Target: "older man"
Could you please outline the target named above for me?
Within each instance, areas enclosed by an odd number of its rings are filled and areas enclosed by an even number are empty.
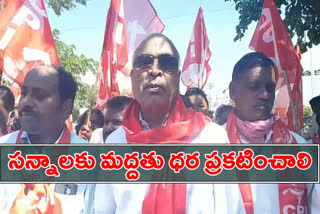
[[[127,108],[123,120],[121,127],[109,135],[106,141],[108,143],[150,144],[191,143],[226,143],[228,142],[225,130],[221,127],[211,122],[210,118],[199,112],[197,112],[190,108],[186,108],[179,94],[179,83],[180,79],[179,62],[179,55],[173,43],[166,37],[160,34],[153,34],[145,39],[138,47],[135,52],[133,62],[133,69],[131,74],[132,86],[136,100],[132,101]],[[181,184],[124,184],[106,184],[102,185],[97,185],[95,197],[95,213],[127,213],[134,214],[141,213],[146,214],[159,213],[213,213],[213,189],[212,185]]]
[[[65,121],[72,111],[74,101],[76,92],[76,83],[71,74],[67,72],[61,67],[43,66],[39,66],[29,71],[21,88],[21,96],[18,107],[21,124],[22,129],[4,136],[0,138],[0,143],[17,144],[59,144],[82,143],[88,143],[69,130],[65,127]],[[64,184],[48,185],[38,184],[34,185],[10,184],[0,185],[0,193],[2,204],[0,210],[8,213],[25,213],[77,213],[82,213],[85,209],[85,199],[90,192],[89,185]],[[42,194],[42,198],[34,198]]]
[[[275,97],[276,75],[274,62],[262,53],[253,52],[246,55],[239,60],[234,67],[232,76],[232,80],[229,86],[230,96],[235,102],[235,109],[229,114],[226,127],[231,144],[287,144],[305,143],[304,139],[298,135],[289,131],[285,124],[270,113],[272,109]],[[215,186],[214,195],[215,193],[215,213],[235,213],[240,214],[275,213],[284,214],[293,212],[300,213],[307,213],[307,186],[303,184],[221,184]],[[291,189],[302,195],[298,196],[291,192]]]

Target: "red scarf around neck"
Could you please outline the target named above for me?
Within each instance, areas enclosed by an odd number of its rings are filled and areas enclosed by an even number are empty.
[[[203,129],[211,120],[210,118],[203,114],[195,111],[191,108],[186,108],[180,97],[179,97],[170,115],[166,126],[143,131],[138,117],[141,110],[139,103],[135,100],[130,103],[125,113],[123,120],[122,125],[126,133],[126,138],[129,144],[183,144],[190,143]],[[150,189],[142,204],[142,214],[186,214],[186,184],[151,184]]]
[[[194,111],[192,108],[186,108],[181,98],[179,98],[171,112],[166,126],[158,128],[154,128],[149,130],[143,130],[140,124],[139,118],[140,108],[139,103],[135,100],[130,103],[125,112],[123,120],[122,125],[126,133],[126,138],[129,144],[183,144],[188,143],[199,134],[206,124],[208,124],[211,120],[210,118],[202,113]]]
[[[286,214],[288,209],[298,210],[300,206],[306,209],[308,204],[307,195],[307,186],[304,184],[279,184],[279,196],[280,210],[280,214]],[[284,123],[279,119],[274,122],[274,124],[272,129],[273,133],[273,144],[297,144],[297,142],[288,129]],[[237,123],[237,115],[232,110],[228,117],[227,123],[227,127],[226,127],[229,139],[231,144],[242,144],[238,134]],[[250,184],[239,184],[239,186],[243,201],[246,212],[246,214],[254,214],[254,208],[251,189]]]

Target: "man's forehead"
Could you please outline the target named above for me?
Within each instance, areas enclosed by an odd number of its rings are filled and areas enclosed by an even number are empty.
[[[255,67],[251,69],[242,73],[241,77],[240,75],[240,80],[249,81],[259,81],[263,80],[266,81],[270,79],[265,77],[270,76],[272,80],[276,81],[275,80],[275,72],[273,68],[265,68],[259,67]]]
[[[150,54],[156,56],[162,54],[167,54],[174,55],[174,53],[170,44],[167,40],[166,38],[159,36],[151,38],[148,40],[137,50],[136,55],[145,54]]]
[[[23,85],[23,86],[38,87],[40,88],[43,87],[47,88],[51,86],[56,86],[58,83],[58,73],[53,67],[47,66],[38,66],[29,71],[25,78]]]

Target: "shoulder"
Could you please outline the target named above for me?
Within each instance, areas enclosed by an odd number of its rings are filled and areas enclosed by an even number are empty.
[[[307,141],[302,137],[294,132],[290,131],[290,132],[297,142],[299,144],[307,144]]]
[[[229,143],[229,142],[226,130],[221,126],[213,122],[211,122],[207,124],[194,141],[196,140],[197,143],[213,143],[217,144],[224,143]]]
[[[71,142],[69,143],[74,144],[88,144],[88,141],[85,140],[76,135],[76,133],[72,131],[71,132]]]
[[[15,131],[15,132],[10,133],[1,137],[0,138],[0,144],[15,144],[16,142],[19,131]]]
[[[106,143],[111,144],[109,143],[114,144],[125,144],[127,143],[125,130],[124,130],[122,126],[121,127],[114,131],[107,137],[106,142]]]

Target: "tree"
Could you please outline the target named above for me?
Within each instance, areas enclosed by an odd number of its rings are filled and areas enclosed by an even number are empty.
[[[59,35],[60,34],[58,30],[54,29],[53,31],[53,35],[55,43],[58,56],[60,60],[61,65],[68,71],[70,71],[78,84],[78,89],[74,104],[73,115],[74,119],[78,118],[80,108],[86,107],[89,108],[90,106],[90,101],[97,95],[94,92],[94,86],[91,86],[86,83],[82,82],[80,77],[84,75],[88,72],[92,72],[94,75],[97,72],[99,64],[98,62],[90,58],[88,58],[81,54],[80,56],[75,54],[76,47],[73,45],[69,45],[60,40]]]
[[[298,37],[297,41],[300,46],[302,54],[307,51],[307,47],[311,48],[314,45],[318,45],[320,42],[320,0],[311,0],[307,1],[303,0],[274,0],[279,12],[285,11],[285,15],[284,22],[288,29],[290,35],[292,38],[295,34]],[[236,3],[235,4],[235,8],[239,13],[239,23],[236,27],[236,35],[233,41],[241,40],[244,34],[248,27],[253,21],[257,21],[260,17],[263,5],[263,0],[224,0]],[[305,33],[307,36],[309,41],[304,41]]]
[[[54,10],[55,14],[59,16],[64,10],[68,10],[68,11],[74,8],[79,4],[86,6],[86,2],[89,0],[46,0],[43,2],[46,2],[48,6],[52,8]],[[4,7],[5,9],[6,4],[9,0],[0,0],[0,9],[1,11]]]
[[[63,10],[70,10],[76,7],[76,4],[80,4],[86,6],[86,4],[87,0],[46,0],[48,6],[52,8],[56,14],[57,15],[61,15],[61,12],[63,12]]]

